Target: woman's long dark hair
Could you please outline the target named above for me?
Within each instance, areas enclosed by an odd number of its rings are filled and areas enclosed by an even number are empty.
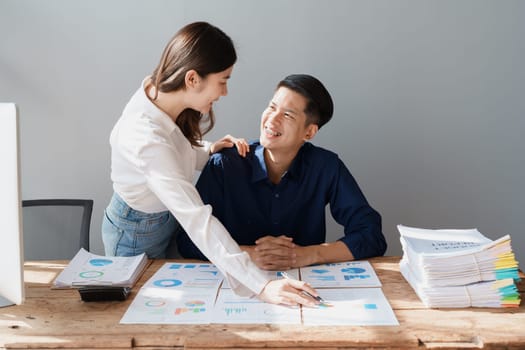
[[[185,76],[188,71],[193,69],[204,79],[208,74],[221,72],[234,65],[237,58],[235,49],[232,40],[220,29],[206,22],[196,22],[187,25],[179,30],[166,46],[158,66],[154,70],[151,76],[152,83],[155,88],[155,95],[152,100],[157,99],[158,91],[169,92],[185,88]],[[213,128],[215,121],[212,108],[207,116],[203,115],[198,111],[191,109],[186,109],[176,118],[176,123],[190,143],[194,146],[199,146],[203,136]]]

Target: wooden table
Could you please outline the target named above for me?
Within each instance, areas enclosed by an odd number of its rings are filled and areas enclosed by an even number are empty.
[[[383,284],[382,288],[399,321],[400,326],[323,326],[276,325],[120,325],[119,321],[139,289],[166,260],[153,261],[135,287],[129,299],[123,302],[82,302],[76,290],[50,290],[51,283],[67,262],[29,262],[25,263],[26,299],[24,305],[0,308],[0,349],[32,349],[36,348],[71,349],[204,349],[290,349],[307,348],[319,350],[332,349],[448,349],[467,348],[500,349],[525,349],[525,302],[517,309],[429,309],[425,308],[399,272],[398,265],[399,257],[381,257],[370,260]],[[523,282],[519,287],[523,299],[525,290]]]

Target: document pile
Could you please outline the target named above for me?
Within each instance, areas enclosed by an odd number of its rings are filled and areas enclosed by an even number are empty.
[[[519,281],[518,265],[511,247],[511,239],[509,235],[505,236],[493,241],[484,236],[477,229],[463,230],[431,230],[414,228],[398,225],[403,252],[403,256],[400,263],[400,271],[422,301],[428,307],[519,307],[520,297],[515,282]]]
[[[110,257],[95,255],[81,248],[65,269],[58,275],[54,282],[54,288],[76,288],[88,286],[132,287],[143,272],[148,262],[147,256],[143,254],[135,256],[125,257]]]

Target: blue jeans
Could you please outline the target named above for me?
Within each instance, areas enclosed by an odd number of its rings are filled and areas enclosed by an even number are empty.
[[[127,205],[115,192],[110,202],[104,213],[102,224],[102,237],[106,256],[131,256],[145,253],[150,258],[164,258],[176,257],[172,247],[168,257],[165,251],[174,244],[169,241],[175,241],[176,234],[182,229],[177,221],[169,211],[154,213],[145,213],[134,209]]]

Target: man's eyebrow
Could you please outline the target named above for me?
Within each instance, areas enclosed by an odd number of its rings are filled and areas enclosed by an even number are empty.
[[[298,114],[298,111],[296,109],[290,108],[284,108],[285,112],[291,113],[294,114]],[[274,106],[278,106],[278,104],[272,100],[271,102],[270,100],[270,104]]]

